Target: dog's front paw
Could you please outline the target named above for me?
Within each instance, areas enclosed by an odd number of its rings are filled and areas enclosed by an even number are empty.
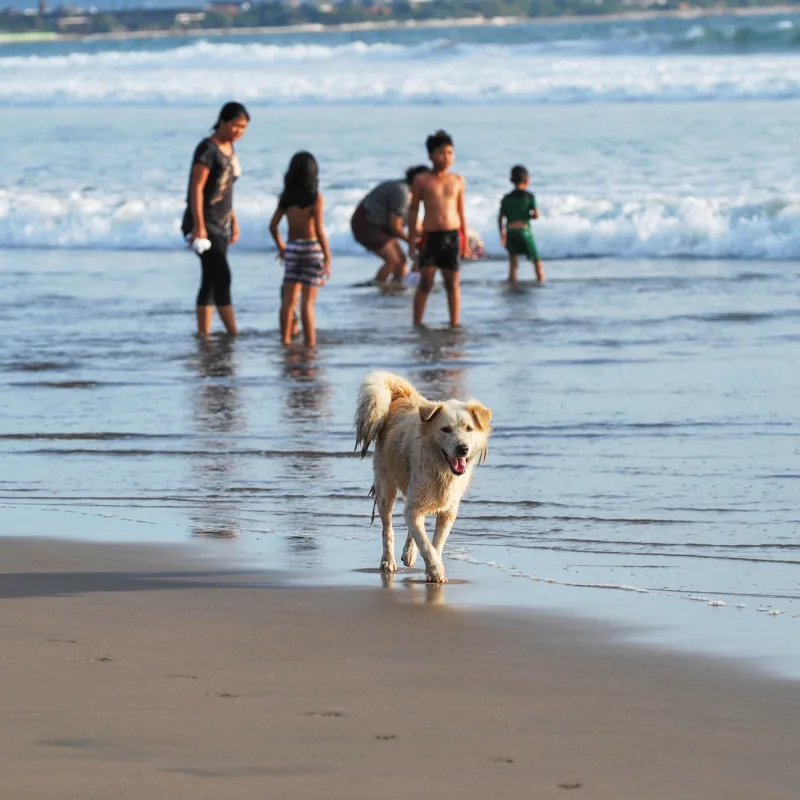
[[[397,566],[394,557],[390,558],[383,558],[380,564],[380,568],[381,572],[388,573],[393,573],[397,571]]]
[[[431,564],[426,567],[426,579],[428,583],[446,583],[447,581],[443,564]]]
[[[405,545],[402,554],[402,561],[405,566],[411,567],[415,564],[418,554],[418,549],[413,539],[409,539]]]

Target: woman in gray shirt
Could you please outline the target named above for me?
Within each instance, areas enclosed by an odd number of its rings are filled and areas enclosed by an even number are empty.
[[[400,245],[400,240],[408,242],[410,233],[406,231],[408,210],[410,205],[411,185],[418,174],[428,171],[428,167],[421,165],[407,169],[404,180],[386,181],[375,187],[358,205],[351,219],[351,228],[355,240],[368,250],[379,256],[384,262],[375,276],[375,283],[383,283],[393,276],[396,281],[401,281],[406,275],[406,256]]]

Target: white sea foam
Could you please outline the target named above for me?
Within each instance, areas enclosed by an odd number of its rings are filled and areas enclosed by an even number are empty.
[[[679,198],[657,195],[626,201],[565,195],[548,197],[542,208],[542,216],[534,228],[544,258],[615,257],[648,257],[743,258],[779,260],[800,258],[800,195],[766,197],[760,200],[732,198]],[[12,247],[176,249],[182,246],[179,225],[184,206],[180,195],[79,192],[62,193],[0,190],[0,246]],[[241,248],[255,250],[267,249],[269,238],[265,227],[276,203],[273,195],[249,195],[243,192],[237,195],[237,212],[242,226]],[[333,248],[340,253],[361,253],[350,234],[349,220],[359,192],[342,190],[326,192],[328,207],[326,219]],[[502,255],[494,223],[497,198],[473,193],[469,199],[468,216],[471,226],[483,235],[489,255]]]
[[[292,105],[355,102],[402,104],[415,103],[490,103],[494,102],[561,103],[789,98],[800,97],[800,72],[795,54],[771,54],[742,57],[694,55],[677,56],[582,54],[551,48],[545,53],[541,43],[511,45],[455,43],[440,39],[409,45],[388,42],[336,44],[195,43],[162,50],[75,52],[63,55],[6,56],[0,59],[0,102],[20,104],[213,104],[234,95],[246,102]]]
[[[584,582],[542,577],[516,569],[509,570],[506,566],[494,561],[481,561],[475,558],[469,551],[464,549],[454,548],[447,554],[451,559],[473,564],[491,567],[509,573],[512,578],[522,579],[534,582],[551,584],[574,588],[583,588],[613,590],[642,594],[649,594],[651,590],[634,585],[599,582]]]

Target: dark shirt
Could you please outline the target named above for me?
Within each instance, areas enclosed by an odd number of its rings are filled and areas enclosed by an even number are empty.
[[[233,185],[240,173],[238,161],[234,152],[229,158],[209,137],[200,142],[194,153],[192,165],[201,164],[209,168],[209,175],[203,190],[203,206],[206,230],[211,234],[230,237],[233,208]],[[191,178],[187,196],[187,205],[182,226],[183,235],[188,235],[194,227],[194,222],[190,204]]]
[[[503,197],[500,208],[501,215],[506,218],[509,223],[514,222],[529,222],[537,208],[536,203],[535,196],[531,193],[521,189],[515,189]]]

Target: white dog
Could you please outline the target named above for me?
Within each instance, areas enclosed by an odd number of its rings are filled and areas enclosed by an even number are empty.
[[[380,567],[385,572],[396,572],[392,513],[398,490],[405,496],[405,517],[409,532],[401,557],[406,566],[414,565],[419,549],[425,562],[427,581],[438,583],[446,582],[442,552],[475,466],[486,458],[492,412],[476,400],[435,402],[427,400],[407,381],[391,373],[379,371],[369,375],[359,390],[355,419],[356,445],[365,457],[371,444],[376,442],[373,461],[375,506],[382,522],[383,552]],[[436,525],[432,544],[426,533],[425,516],[436,514]]]

